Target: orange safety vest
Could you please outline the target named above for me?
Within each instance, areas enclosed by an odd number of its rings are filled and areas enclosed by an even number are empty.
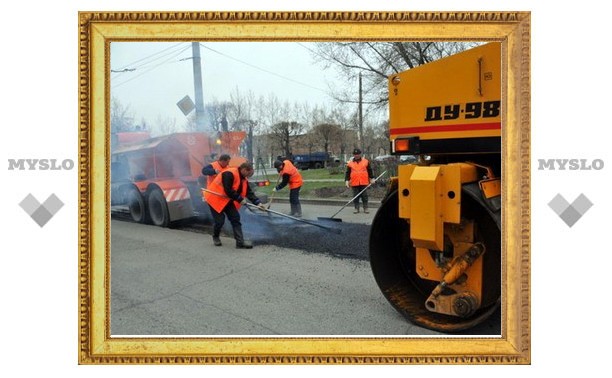
[[[210,165],[214,168],[213,169],[217,170],[221,173],[229,168],[229,166],[224,167],[226,168],[221,167],[221,166],[218,161],[215,161]],[[209,188],[212,182],[218,175],[219,174],[217,174],[213,175],[207,176],[207,188]]]
[[[284,165],[283,169],[278,173],[281,177],[285,174],[288,174],[290,176],[288,184],[290,189],[294,189],[302,186],[303,180],[301,175],[298,170],[289,160],[283,161]]]
[[[221,213],[224,207],[229,203],[230,199],[224,191],[222,179],[222,174],[218,174],[207,189],[220,195],[214,194],[204,190],[204,196],[207,203],[218,212]],[[242,197],[246,197],[248,181],[245,179],[241,181],[238,168],[230,168],[225,170],[232,173],[234,177],[232,189],[238,192]],[[241,205],[239,201],[234,201],[235,209],[240,209]],[[238,188],[242,182],[242,188]]]
[[[369,162],[367,159],[363,158],[358,162],[352,160],[347,163],[347,166],[351,169],[350,178],[350,186],[354,186],[367,185],[369,184],[369,179],[367,169]]]

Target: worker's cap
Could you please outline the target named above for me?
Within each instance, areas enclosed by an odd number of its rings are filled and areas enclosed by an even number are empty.
[[[359,154],[363,153],[362,152],[360,149],[356,148],[353,150],[353,153],[354,155]]]
[[[283,163],[283,162],[279,160],[275,160],[277,161],[274,161],[274,168],[279,169]]]

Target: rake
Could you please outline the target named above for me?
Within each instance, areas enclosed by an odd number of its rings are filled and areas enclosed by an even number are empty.
[[[347,206],[351,203],[370,187],[372,185],[384,175],[387,171],[386,170],[383,172],[368,185],[356,195],[352,198],[345,204],[335,213],[330,217],[319,217],[316,219],[320,220],[329,221],[342,222],[342,219],[334,217],[339,213]]]

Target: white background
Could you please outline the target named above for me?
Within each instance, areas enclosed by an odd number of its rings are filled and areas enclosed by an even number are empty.
[[[611,160],[607,129],[611,127],[609,93],[612,83],[609,58],[610,15],[601,1],[585,0],[578,3],[552,2],[547,5],[532,5],[533,1],[351,1],[347,6],[339,1],[280,2],[276,1],[236,2],[107,0],[103,1],[40,2],[23,1],[3,3],[1,31],[0,87],[3,95],[0,104],[4,134],[0,139],[2,197],[4,201],[0,268],[2,344],[2,370],[20,375],[49,374],[68,377],[87,376],[124,377],[147,374],[151,376],[201,376],[207,374],[304,375],[336,373],[358,375],[440,373],[474,377],[517,376],[541,377],[545,374],[563,373],[572,376],[607,367],[610,331],[608,314],[604,309],[608,301],[612,249],[606,234],[610,200],[607,185]],[[8,171],[7,159],[28,158],[73,159],[78,165],[78,11],[161,10],[235,10],[240,9],[263,10],[467,10],[532,11],[531,50],[532,106],[532,183],[531,187],[532,253],[532,366],[342,366],[338,367],[168,366],[78,366],[78,295],[77,256],[78,186],[77,171]],[[546,204],[559,192],[570,201],[583,192],[595,204],[575,226],[568,228]],[[29,192],[42,201],[53,192],[66,203],[59,213],[42,229],[17,205]],[[602,159],[606,165],[601,171],[537,171],[537,160],[553,158]]]

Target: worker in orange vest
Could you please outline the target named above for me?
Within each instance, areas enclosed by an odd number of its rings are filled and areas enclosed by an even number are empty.
[[[243,231],[241,226],[239,209],[243,205],[247,203],[247,199],[265,211],[265,207],[251,189],[248,183],[248,179],[255,172],[251,163],[245,162],[237,168],[229,168],[216,177],[204,193],[205,200],[209,205],[214,222],[213,231],[213,242],[215,246],[221,246],[220,233],[225,221],[226,215],[232,225],[233,235],[236,241],[236,248],[253,248],[252,242],[244,239]]]
[[[353,152],[353,157],[347,164],[345,176],[345,184],[347,188],[352,187],[353,195],[356,196],[371,183],[375,181],[372,170],[368,160],[362,157],[361,149],[355,148]],[[359,205],[359,199],[362,199],[364,213],[368,214],[368,196],[366,190],[362,194],[355,198],[353,202],[355,208],[354,213],[356,214],[360,212]]]
[[[290,190],[289,199],[291,209],[290,216],[301,217],[302,215],[301,205],[299,199],[299,193],[303,183],[302,177],[297,168],[292,164],[290,160],[275,160],[274,165],[281,179],[280,183],[276,187],[272,188],[274,192],[278,191],[288,185]]]
[[[222,154],[217,160],[203,167],[201,171],[202,175],[206,176],[207,180],[207,188],[209,187],[212,181],[216,178],[218,174],[228,169],[229,161],[230,163],[231,157],[227,154]]]

